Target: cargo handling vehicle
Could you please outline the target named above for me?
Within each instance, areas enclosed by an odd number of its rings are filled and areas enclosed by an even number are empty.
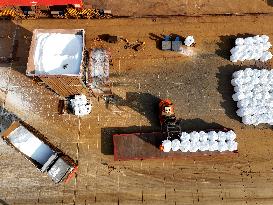
[[[36,1],[30,0],[5,0],[0,2],[0,17],[7,19],[25,19],[48,18],[68,18],[77,19],[81,18],[85,19],[102,18],[111,18],[112,16],[110,10],[97,9],[93,8],[90,4],[88,0],[34,0]]]
[[[231,150],[223,150],[219,151],[215,150],[206,150],[202,151],[198,150],[192,151],[180,151],[178,148],[176,151],[168,150],[166,152],[166,147],[164,147],[164,142],[174,140],[179,140],[182,134],[181,126],[176,118],[174,110],[174,105],[169,99],[165,99],[160,101],[159,106],[159,119],[161,126],[161,132],[141,133],[115,134],[113,135],[114,153],[114,160],[139,160],[148,159],[171,158],[183,157],[202,156],[227,155],[233,155],[238,153],[237,148],[237,141],[235,148]],[[223,129],[205,130],[208,132],[213,132],[226,133],[230,132],[234,134],[233,130],[226,128],[221,128]],[[181,146],[183,143],[181,141]],[[204,133],[206,132],[200,131]]]
[[[63,181],[66,183],[68,183],[78,169],[78,165],[68,156],[63,153],[52,146],[41,136],[34,130],[24,123],[22,122],[16,121],[11,124],[11,126],[1,135],[5,142],[15,148],[19,152],[36,167],[39,171],[43,172],[47,172],[48,176],[56,183]]]

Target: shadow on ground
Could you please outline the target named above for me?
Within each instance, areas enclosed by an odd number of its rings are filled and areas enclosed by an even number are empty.
[[[180,119],[178,120],[181,128],[181,131],[187,132],[196,131],[216,130],[220,130],[224,128],[223,126],[217,123],[212,122],[212,123],[205,122],[205,121],[199,118],[195,118],[197,119]]]
[[[160,34],[162,35],[157,35],[153,33],[149,33],[149,37],[150,39],[155,41],[156,43],[156,48],[160,50],[162,50],[161,42],[163,41],[164,35]]]
[[[130,108],[139,113],[143,116],[147,118],[152,126],[159,126],[158,115],[159,117],[159,112],[158,108],[159,106],[160,98],[157,97],[148,93],[128,92],[126,94],[126,98],[124,99],[117,95],[113,95],[113,104],[118,107],[123,106],[129,107]]]
[[[267,4],[270,6],[273,6],[273,0],[267,0]]]
[[[5,200],[0,199],[0,205],[7,205],[9,204],[4,201]]]
[[[137,133],[150,132],[159,132],[161,130],[158,118],[159,114],[158,106],[161,99],[149,93],[128,92],[125,99],[124,99],[117,95],[113,95],[113,104],[118,107],[125,106],[129,107],[135,111],[146,117],[150,121],[151,126],[138,126],[124,127],[102,128],[101,133],[101,152],[104,154],[109,155],[113,154],[113,140],[112,136],[115,134]]]
[[[236,38],[243,38],[256,36],[253,34],[245,33],[243,34],[232,35],[220,36],[220,42],[217,43],[218,47],[217,51],[216,49],[216,54],[221,57],[228,60],[230,59],[230,54],[231,56],[230,50],[235,46],[235,42]]]
[[[3,28],[7,28],[0,31],[0,47],[3,48],[0,55],[0,63],[4,66],[10,66],[14,69],[25,75],[26,71],[29,52],[32,36],[32,32],[29,31],[17,24],[13,21],[9,20],[4,20],[0,22],[0,27]]]
[[[237,104],[232,98],[233,93],[234,95],[234,88],[231,83],[233,71],[234,72],[238,70],[245,69],[246,67],[239,66],[235,65],[227,65],[218,68],[219,72],[215,75],[218,79],[218,85],[217,89],[218,91],[222,96],[223,101],[221,102],[221,106],[224,108],[225,112],[226,115],[230,118],[236,120],[241,121],[241,118],[237,116],[236,112],[237,108]]]

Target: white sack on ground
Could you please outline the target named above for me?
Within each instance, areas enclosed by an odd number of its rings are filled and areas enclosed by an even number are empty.
[[[257,125],[262,123],[273,124],[273,71],[264,69],[260,70],[249,68],[244,69],[246,70],[240,70],[233,73],[233,78],[231,83],[234,87],[235,94],[232,95],[233,100],[237,101],[237,105],[238,109],[236,112],[239,117],[242,117],[242,123],[249,125]],[[265,41],[267,39],[264,37]]]
[[[185,45],[187,46],[191,46],[195,41],[193,36],[187,36],[184,42]]]
[[[172,142],[169,140],[164,140],[162,143],[164,153],[165,152],[170,152],[170,151],[172,147]]]
[[[180,148],[180,141],[177,139],[176,139],[172,141],[172,150],[175,151],[179,150]]]
[[[178,151],[180,148],[180,151],[185,152],[209,151],[221,151],[219,152],[228,151],[233,151],[237,150],[237,142],[235,142],[236,136],[235,132],[231,130],[226,132],[221,131],[217,132],[215,131],[211,131],[207,133],[203,131],[199,132],[194,131],[190,133],[184,132],[181,133],[180,141],[179,139],[175,139],[171,141],[169,140],[163,140],[162,144],[164,148],[164,152],[174,151]]]
[[[92,106],[88,101],[85,95],[76,95],[75,94],[74,99],[70,99],[70,105],[72,109],[74,114],[78,116],[83,116],[89,114],[91,112]]]
[[[259,60],[263,62],[265,62],[271,59],[272,57],[272,53],[268,51],[272,45],[270,44],[268,36],[264,35],[260,36],[259,35],[252,37],[248,37],[244,39],[242,38],[237,38],[235,41],[235,47],[234,47],[229,51],[231,52],[230,61],[234,62],[248,60]]]

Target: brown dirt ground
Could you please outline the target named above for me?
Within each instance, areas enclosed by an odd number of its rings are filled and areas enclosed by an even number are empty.
[[[234,1],[226,0],[170,0],[167,1],[163,0],[121,0],[117,1],[107,0],[84,0],[85,4],[88,5],[92,4],[95,8],[110,9],[115,16],[132,16],[136,17],[145,16],[155,16],[160,15],[164,16],[171,15],[204,15],[227,14],[240,14],[240,15],[248,13],[272,13],[273,9],[273,0],[251,0],[251,2],[248,0],[238,0]]]
[[[230,83],[231,72],[247,66],[272,67],[272,61],[266,64],[248,62],[232,64],[228,59],[231,46],[235,36],[239,34],[266,34],[273,38],[273,28],[268,23],[273,20],[271,16],[237,16],[219,17],[184,17],[164,19],[159,18],[156,22],[148,19],[78,20],[42,20],[15,22],[1,21],[0,28],[8,28],[0,31],[6,41],[1,41],[1,45],[7,48],[2,56],[10,56],[11,49],[14,61],[0,64],[0,96],[2,107],[1,127],[7,127],[13,117],[7,113],[12,112],[44,134],[49,141],[74,159],[79,161],[80,168],[77,177],[69,184],[54,185],[46,175],[40,173],[18,153],[0,140],[1,173],[0,178],[0,204],[144,204],[255,204],[273,204],[273,181],[272,150],[273,136],[272,128],[265,126],[254,127],[243,125],[236,116],[234,103],[231,98],[233,92]],[[111,78],[114,83],[114,92],[116,96],[116,105],[105,106],[104,102],[93,99],[94,109],[91,115],[80,119],[70,115],[58,116],[57,111],[57,95],[24,75],[32,30],[36,28],[84,28],[86,32],[86,46],[91,49],[95,44],[109,48],[112,54],[114,65],[111,71]],[[113,161],[113,146],[111,142],[111,133],[141,132],[159,129],[153,105],[157,98],[170,97],[175,103],[177,116],[182,119],[184,129],[196,129],[217,128],[222,126],[233,128],[237,133],[239,145],[239,155],[232,157],[221,156],[162,160],[129,161],[117,162]],[[187,57],[171,52],[164,52],[158,49],[155,37],[171,33],[185,36],[190,34],[196,37],[197,44],[194,57]],[[123,36],[132,41],[139,39],[146,42],[146,48],[142,51],[125,50],[123,42],[112,44],[96,42],[92,40],[99,35],[108,33]],[[11,42],[8,37],[13,32],[17,33]]]

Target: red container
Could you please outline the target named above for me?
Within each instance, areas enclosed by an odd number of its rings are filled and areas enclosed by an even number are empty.
[[[70,4],[75,6],[76,7],[81,7],[82,5],[82,0],[2,0],[4,1],[0,1],[0,7],[3,6],[47,6],[62,5],[66,5]]]

